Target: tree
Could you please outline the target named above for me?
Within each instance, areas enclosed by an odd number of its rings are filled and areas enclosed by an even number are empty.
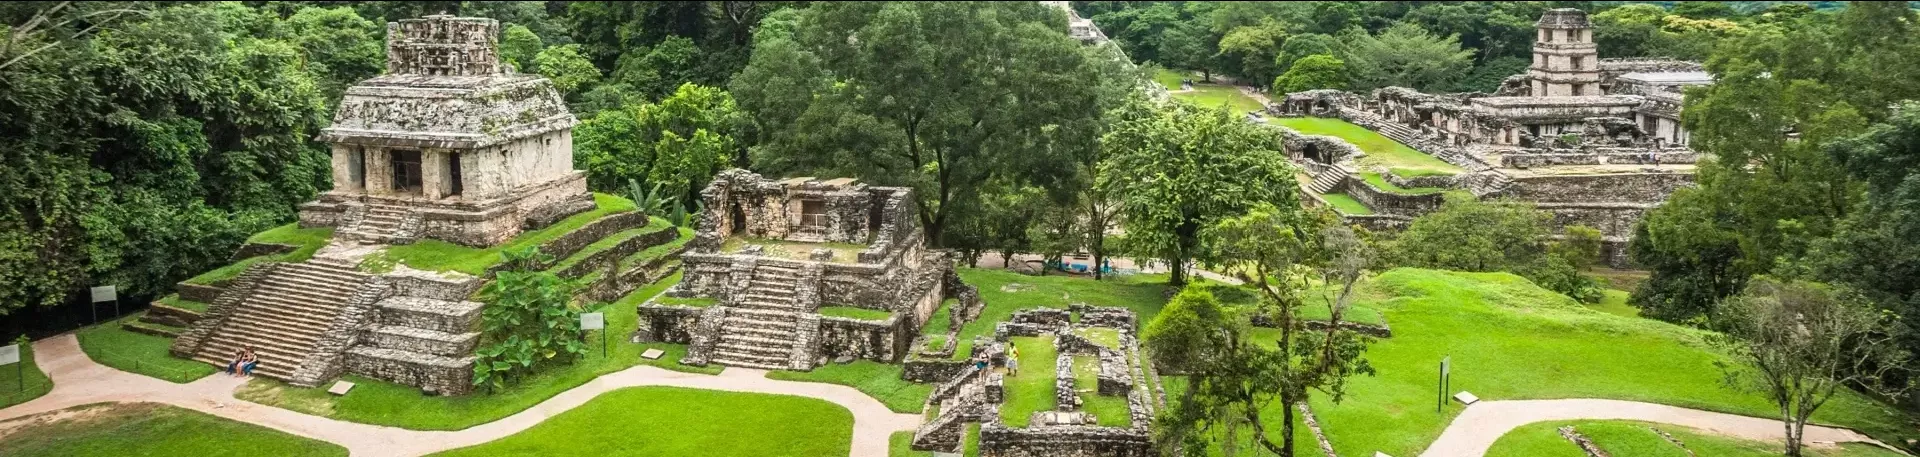
[[[523,26],[515,25],[507,27],[500,42],[499,50],[502,59],[522,72],[533,70],[536,57],[545,47],[543,40],[529,29]]]
[[[1318,89],[1343,89],[1346,85],[1346,70],[1344,62],[1332,56],[1323,54],[1308,56],[1297,61],[1284,74],[1274,80],[1274,92],[1287,93]]]
[[[580,46],[575,44],[548,47],[540,52],[533,58],[537,73],[550,79],[561,93],[572,96],[598,82],[602,76],[600,70],[579,53]]]
[[[1598,232],[1580,226],[1570,227],[1570,241],[1555,243],[1549,239],[1549,215],[1525,203],[1509,201],[1480,201],[1464,195],[1449,195],[1441,209],[1415,219],[1393,243],[1393,257],[1397,265],[1467,271],[1508,271],[1528,278],[1541,286],[1584,302],[1594,302],[1600,298],[1600,288],[1596,281],[1580,274],[1580,268],[1597,256],[1597,240],[1589,238]]]
[[[1075,126],[1100,114],[1089,80],[1094,80],[1079,43],[1065,35],[1064,15],[1038,3],[817,3],[803,12],[790,37],[772,37],[756,45],[752,61],[730,84],[757,139],[751,160],[766,171],[857,176],[871,183],[913,187],[921,224],[931,244],[943,245],[948,226],[967,213],[956,206],[978,196],[990,179],[1003,178],[1012,183],[1045,187],[1062,179],[1066,155],[1047,153],[1056,143],[1088,141],[1074,136],[1095,134]]]
[[[1391,86],[1400,86],[1423,90],[1442,86],[1456,78],[1470,67],[1475,52],[1470,49],[1462,49],[1457,36],[1437,37],[1416,24],[1403,22],[1395,24],[1377,34],[1367,34],[1354,29],[1342,35],[1348,44],[1339,56],[1346,64],[1356,88],[1367,89]]]
[[[1276,69],[1284,72],[1291,69],[1297,60],[1315,55],[1334,55],[1339,48],[1340,44],[1333,36],[1322,34],[1304,34],[1293,36],[1287,39],[1281,47],[1274,63]]]
[[[1374,371],[1363,355],[1371,339],[1341,325],[1353,291],[1369,262],[1369,252],[1356,236],[1328,213],[1260,204],[1244,216],[1222,220],[1206,234],[1220,245],[1222,260],[1250,266],[1251,287],[1260,299],[1253,309],[1232,309],[1221,306],[1210,293],[1191,287],[1179,294],[1146,328],[1145,339],[1158,364],[1188,375],[1188,389],[1156,422],[1156,442],[1184,446],[1187,455],[1207,455],[1207,439],[1216,435],[1239,436],[1232,430],[1239,425],[1251,426],[1255,441],[1266,450],[1282,456],[1294,455],[1294,405],[1306,403],[1316,390],[1338,403],[1344,396],[1346,378]],[[1247,319],[1257,315],[1280,331],[1272,349],[1256,342],[1247,329]],[[1300,313],[1309,306],[1325,306],[1330,317],[1320,329],[1309,329]],[[1274,404],[1281,414],[1278,444],[1266,429],[1263,414]],[[1215,426],[1226,426],[1226,432],[1209,430]]]
[[[1275,68],[1274,65],[1280,45],[1286,40],[1287,35],[1283,27],[1278,22],[1268,19],[1256,25],[1235,27],[1221,38],[1216,58],[1223,64],[1222,72],[1249,83],[1256,84],[1272,81],[1281,70]]]
[[[1853,295],[1821,284],[1761,277],[1754,280],[1741,295],[1725,302],[1715,314],[1714,325],[1725,334],[1712,340],[1742,364],[1717,363],[1726,373],[1726,383],[1766,394],[1779,408],[1785,431],[1786,456],[1800,456],[1805,424],[1814,413],[1845,386],[1858,386],[1881,396],[1899,397],[1913,385],[1898,371],[1909,366],[1910,354],[1892,342],[1886,316]]]
[[[473,385],[499,388],[544,366],[569,363],[586,353],[578,311],[570,306],[573,285],[549,272],[539,270],[537,266],[551,264],[552,256],[541,254],[536,247],[521,251],[510,251],[502,254],[508,267],[480,290],[480,298],[489,304],[482,311],[481,345],[475,350]]]
[[[1100,170],[1123,189],[1121,214],[1132,248],[1141,256],[1165,260],[1172,270],[1171,284],[1185,285],[1188,260],[1212,260],[1202,246],[1201,230],[1224,218],[1242,214],[1261,203],[1282,207],[1298,206],[1297,190],[1288,180],[1296,171],[1285,159],[1278,133],[1263,126],[1252,124],[1223,108],[1205,109],[1179,103],[1156,110],[1152,105],[1138,104],[1101,139],[1104,153],[1110,155]]]
[[[672,96],[657,103],[637,105],[599,113],[576,126],[577,159],[588,174],[589,187],[597,191],[614,192],[625,191],[628,181],[638,181],[649,186],[660,186],[661,192],[685,205],[699,200],[698,192],[706,187],[712,176],[731,165],[740,147],[734,133],[739,117],[732,97],[720,89],[689,84],[682,85]]]
[[[385,68],[384,31],[372,22],[364,19],[347,7],[325,8],[302,8],[286,19],[289,33],[289,41],[305,53],[308,67],[318,78],[322,95],[332,107],[344,94],[346,88],[363,80],[380,74]]]
[[[1835,142],[1826,149],[1855,179],[1865,184],[1866,192],[1863,205],[1841,222],[1831,238],[1815,242],[1808,259],[1813,272],[1821,279],[1853,288],[1882,308],[1891,310],[1903,317],[1898,322],[1903,328],[1901,343],[1910,351],[1920,347],[1914,326],[1920,325],[1920,283],[1912,279],[1920,276],[1920,214],[1912,210],[1920,205],[1920,140],[1920,104],[1906,102],[1887,123],[1874,126],[1859,136]]]

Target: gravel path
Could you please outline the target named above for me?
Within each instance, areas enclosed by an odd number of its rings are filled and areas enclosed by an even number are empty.
[[[0,429],[11,419],[100,402],[154,402],[190,409],[345,446],[354,457],[414,456],[485,443],[523,431],[553,416],[582,405],[602,393],[619,388],[641,386],[672,386],[728,391],[792,395],[826,400],[849,409],[855,419],[851,456],[886,457],[891,433],[915,429],[922,421],[919,415],[894,413],[882,403],[848,386],[766,379],[762,370],[728,368],[718,375],[681,373],[649,366],[638,366],[603,376],[504,419],[457,431],[419,431],[341,421],[238,400],[232,394],[246,380],[217,374],[184,385],[103,367],[87,358],[71,333],[33,343],[35,362],[53,378],[56,387],[44,397],[0,410]]]
[[[1735,415],[1643,402],[1595,399],[1481,401],[1467,407],[1420,456],[1427,457],[1449,457],[1482,456],[1497,439],[1518,427],[1535,422],[1573,420],[1633,420],[1678,425],[1751,440],[1783,440],[1785,431],[1781,420]],[[1885,447],[1885,445],[1853,430],[1809,425],[1805,431],[1807,442],[1866,442]]]

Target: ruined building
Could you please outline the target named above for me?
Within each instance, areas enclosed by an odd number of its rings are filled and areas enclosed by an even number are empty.
[[[1574,9],[1556,9],[1545,12],[1537,23],[1532,62],[1527,73],[1507,78],[1497,93],[1430,94],[1403,87],[1386,87],[1365,95],[1331,89],[1288,94],[1274,109],[1281,116],[1334,116],[1362,126],[1461,168],[1466,172],[1451,176],[1397,176],[1385,169],[1363,169],[1358,164],[1365,153],[1338,138],[1309,135],[1287,130],[1289,149],[1314,176],[1305,186],[1311,194],[1346,194],[1378,213],[1349,218],[1389,229],[1439,206],[1441,195],[1407,195],[1366,183],[1360,173],[1377,173],[1396,188],[1461,188],[1483,198],[1507,197],[1530,202],[1554,215],[1557,225],[1587,225],[1601,230],[1606,238],[1611,263],[1625,263],[1623,246],[1641,215],[1681,186],[1691,185],[1696,154],[1686,148],[1690,138],[1679,119],[1684,88],[1713,83],[1698,63],[1661,59],[1609,59],[1599,56],[1592,26],[1584,12]]]
[[[405,243],[424,237],[477,247],[491,246],[511,238],[523,229],[523,220],[546,221],[593,207],[583,171],[573,169],[571,127],[577,122],[550,81],[537,75],[513,73],[497,56],[498,22],[492,19],[432,16],[388,24],[388,72],[347,89],[333,123],[317,138],[331,147],[334,188],[301,208],[302,225],[338,227],[342,235],[382,243]]]
[[[808,370],[830,359],[899,362],[919,329],[958,282],[946,253],[926,250],[910,188],[868,186],[849,178],[822,180],[809,177],[771,180],[745,170],[724,170],[702,194],[706,208],[698,217],[695,237],[682,257],[683,281],[638,308],[642,339],[689,344],[683,363],[695,365],[718,364],[751,368]]]
[[[430,238],[476,247],[496,246],[521,233],[595,207],[581,172],[573,169],[570,129],[576,122],[550,81],[535,75],[514,74],[497,56],[498,22],[492,19],[430,16],[388,24],[388,72],[348,88],[333,123],[317,139],[330,144],[334,187],[300,208],[301,227],[336,227],[332,241],[311,259],[298,262],[254,262],[239,277],[211,286],[182,285],[181,296],[211,303],[206,311],[172,346],[173,354],[224,366],[236,350],[251,347],[262,361],[255,374],[313,387],[346,373],[393,381],[443,395],[469,392],[483,303],[467,300],[485,279],[461,275],[370,273],[359,268],[362,255],[389,245]]]

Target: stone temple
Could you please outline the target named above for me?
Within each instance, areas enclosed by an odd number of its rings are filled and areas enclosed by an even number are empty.
[[[828,360],[866,359],[892,363],[904,358],[920,328],[951,291],[962,287],[945,252],[926,250],[910,188],[869,186],[849,178],[823,180],[807,177],[772,180],[742,169],[723,171],[702,194],[706,209],[698,215],[695,237],[682,257],[683,281],[639,307],[641,339],[688,344],[684,363],[695,365],[717,364],[751,368],[809,370]]]
[[[576,122],[549,80],[533,75],[514,74],[496,55],[497,20],[430,15],[388,24],[388,72],[348,88],[332,125],[318,137],[331,147],[334,188],[300,207],[301,227],[336,227],[332,242],[306,262],[255,262],[236,278],[213,286],[181,284],[180,297],[210,303],[205,313],[174,340],[172,354],[224,366],[241,347],[253,347],[262,362],[255,374],[312,387],[349,373],[415,386],[432,393],[461,394],[470,391],[483,303],[468,300],[486,279],[462,275],[368,273],[359,268],[362,255],[385,246],[429,238],[475,247],[497,246],[525,230],[541,228],[570,215],[595,208],[581,172],[573,169],[570,129]],[[263,248],[291,250],[294,246],[270,245]],[[645,214],[624,218],[644,222]]]
[[[334,188],[300,209],[303,226],[338,226],[340,234],[371,242],[406,243],[424,237],[477,247],[489,246],[508,240],[523,229],[523,221],[548,222],[594,206],[582,171],[573,169],[571,127],[577,122],[550,81],[537,75],[513,73],[495,53],[499,24],[494,19],[432,16],[388,24],[388,72],[347,89],[333,124],[318,137],[331,147]]]
[[[1645,211],[1663,202],[1675,189],[1692,184],[1696,154],[1686,147],[1690,137],[1679,121],[1684,88],[1712,84],[1712,79],[1698,63],[1663,59],[1609,59],[1599,56],[1592,26],[1583,10],[1556,9],[1545,12],[1536,24],[1536,40],[1529,72],[1507,78],[1496,93],[1429,94],[1402,87],[1387,87],[1363,95],[1333,89],[1291,93],[1269,109],[1283,117],[1334,117],[1357,124],[1464,170],[1452,175],[1400,176],[1353,145],[1337,137],[1304,134],[1282,127],[1289,152],[1312,176],[1302,187],[1324,204],[1326,195],[1347,196],[1369,208],[1373,214],[1348,214],[1347,220],[1380,229],[1399,228],[1415,217],[1438,208],[1443,197],[1438,193],[1410,195],[1362,179],[1376,174],[1395,188],[1465,189],[1480,198],[1508,198],[1529,202],[1553,215],[1556,226],[1586,225],[1603,232],[1609,262],[1619,267],[1626,262],[1623,246]]]

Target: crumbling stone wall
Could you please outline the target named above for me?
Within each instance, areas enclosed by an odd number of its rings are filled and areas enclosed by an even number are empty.
[[[1680,188],[1693,185],[1695,178],[1692,173],[1670,172],[1650,172],[1642,173],[1589,174],[1585,175],[1545,175],[1512,177],[1513,183],[1502,195],[1520,200],[1545,203],[1616,202],[1662,202],[1674,191]]]
[[[1150,434],[1146,429],[1085,426],[1032,426],[1024,428],[1010,428],[996,422],[982,424],[980,431],[980,456],[986,457],[1157,457],[1152,447]]]
[[[1438,209],[1444,201],[1444,196],[1439,193],[1416,195],[1399,194],[1381,190],[1365,180],[1347,180],[1346,187],[1348,195],[1364,204],[1378,213],[1416,217]]]

